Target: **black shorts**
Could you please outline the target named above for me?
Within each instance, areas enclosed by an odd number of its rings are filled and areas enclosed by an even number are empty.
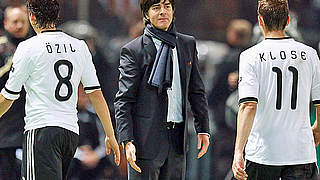
[[[264,165],[253,162],[247,160],[246,162],[246,166],[245,170],[248,175],[248,180],[279,180],[281,177],[281,180],[319,180],[318,169],[316,163],[304,164],[296,165],[274,166]]]
[[[23,158],[22,167],[21,171],[23,180],[62,180],[66,179],[68,168],[73,157],[79,141],[79,136],[75,133],[66,129],[58,127],[45,127],[28,131],[24,134],[23,151]]]

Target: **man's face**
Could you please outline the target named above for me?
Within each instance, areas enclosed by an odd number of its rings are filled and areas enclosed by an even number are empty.
[[[173,19],[173,16],[174,12],[171,4],[169,0],[161,0],[160,3],[155,4],[151,6],[146,15],[148,20],[150,21],[152,26],[162,30],[167,31]]]
[[[20,8],[14,8],[7,11],[6,19],[4,21],[4,26],[5,30],[9,32],[12,35],[17,38],[24,38],[27,36],[29,29],[29,25],[27,12]]]

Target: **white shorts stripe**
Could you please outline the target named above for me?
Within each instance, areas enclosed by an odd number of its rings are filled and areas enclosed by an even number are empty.
[[[30,169],[28,162],[30,161],[29,152],[30,152],[29,148],[30,140],[29,142],[30,138],[30,132],[31,131],[27,132],[27,137],[26,150],[27,148],[26,153],[26,159],[27,157],[26,164],[27,171],[26,174],[27,172],[26,176],[26,180],[30,180],[29,175],[30,177],[29,173],[29,169]]]
[[[30,130],[27,135],[27,160],[26,164],[27,170],[26,180],[35,180],[35,176],[34,161],[34,140],[35,130]]]
[[[35,174],[34,159],[34,142],[35,130],[32,130],[31,145],[31,167],[32,171],[31,172],[32,176],[32,180],[33,180],[37,179],[35,178]]]

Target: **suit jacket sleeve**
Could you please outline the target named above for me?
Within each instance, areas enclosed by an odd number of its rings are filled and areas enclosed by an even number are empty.
[[[119,69],[120,73],[119,80],[119,91],[117,92],[114,105],[115,105],[115,114],[117,130],[118,135],[118,139],[120,143],[124,141],[130,140],[134,140],[133,131],[133,126],[132,111],[136,101],[136,94],[138,87],[140,83],[140,77],[139,68],[137,64],[136,59],[132,53],[129,48],[123,47],[120,54],[120,64]]]
[[[194,40],[192,45],[193,57],[192,67],[191,72],[188,90],[188,99],[190,103],[193,114],[195,119],[194,120],[195,128],[197,133],[209,133],[209,127],[208,108],[208,104],[203,81],[202,81],[199,69],[198,59],[195,40]]]

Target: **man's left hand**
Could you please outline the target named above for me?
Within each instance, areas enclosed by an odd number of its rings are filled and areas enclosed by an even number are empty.
[[[209,135],[205,134],[198,134],[198,142],[197,149],[201,151],[199,152],[197,157],[200,158],[206,153],[210,143],[209,139]]]

